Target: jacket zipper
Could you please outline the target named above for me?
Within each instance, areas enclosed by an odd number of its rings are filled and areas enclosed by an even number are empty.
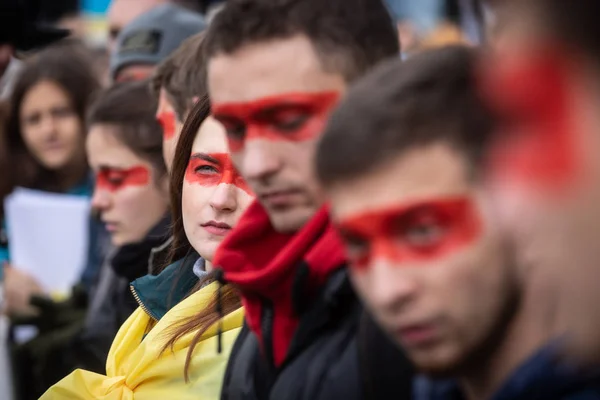
[[[153,320],[158,321],[158,317],[157,319],[146,307],[140,299],[133,285],[130,285],[130,289],[136,301],[145,313],[150,316]]]

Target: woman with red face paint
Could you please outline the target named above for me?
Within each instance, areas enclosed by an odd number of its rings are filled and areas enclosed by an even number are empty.
[[[229,156],[223,127],[209,115],[210,107],[206,96],[194,106],[184,126],[176,151],[171,178],[171,201],[174,224],[171,257],[173,262],[157,275],[149,275],[132,282],[131,287],[140,307],[123,325],[113,343],[107,364],[107,377],[82,371],[76,371],[53,387],[43,396],[43,400],[68,397],[74,399],[143,397],[149,399],[218,399],[229,354],[243,323],[243,313],[238,295],[228,286],[220,288],[213,271],[212,260],[217,247],[233,227],[253,199],[253,195],[232,165]],[[178,256],[183,250],[186,254],[182,259]]]

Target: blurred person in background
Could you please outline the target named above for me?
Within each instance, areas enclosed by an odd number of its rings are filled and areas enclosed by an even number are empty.
[[[110,74],[113,81],[117,82],[146,79],[152,75],[157,65],[177,49],[185,39],[205,29],[206,25],[204,18],[198,14],[172,4],[165,4],[154,8],[135,19],[120,32],[115,49],[111,55],[110,66]]]
[[[596,18],[600,10],[600,2],[593,0],[566,1],[558,0],[508,0],[493,2],[496,9],[499,29],[495,45],[481,71],[481,87],[489,102],[504,121],[490,152],[489,179],[505,229],[514,237],[519,257],[528,268],[524,272],[546,289],[539,297],[541,303],[556,302],[558,310],[553,316],[557,333],[565,334],[565,348],[578,362],[600,363],[600,309],[597,305],[600,298],[600,247],[597,242],[600,237],[600,159],[597,154],[600,147],[600,113],[600,26]]]
[[[333,115],[321,141],[317,157],[317,171],[331,201],[332,215],[345,241],[355,287],[376,319],[405,351],[423,375],[417,380],[414,393],[417,400],[489,399],[510,400],[600,399],[600,382],[556,361],[554,336],[545,313],[554,311],[551,303],[539,304],[534,282],[519,272],[522,267],[515,262],[512,244],[501,228],[485,178],[485,153],[494,129],[494,118],[479,94],[476,79],[477,53],[460,46],[421,53],[404,62],[398,60],[381,67],[356,85]]]
[[[26,62],[14,86],[10,100],[11,112],[7,125],[6,142],[8,162],[13,172],[2,177],[12,189],[17,186],[33,189],[86,196],[91,196],[93,184],[85,152],[85,113],[92,97],[99,88],[98,80],[88,59],[77,43],[65,43],[50,47]],[[9,314],[26,314],[30,312],[29,299],[31,294],[40,292],[41,288],[26,274],[10,266],[10,256],[6,241],[0,249],[0,262],[7,263],[6,310]],[[5,238],[10,241],[10,231],[4,224],[3,229]]]
[[[134,396],[157,400],[166,398],[189,399],[218,399],[228,357],[243,321],[240,299],[233,289],[227,286],[217,291],[220,283],[216,282],[212,262],[216,248],[237,222],[253,197],[248,187],[233,167],[229,158],[224,128],[211,117],[208,99],[205,95],[194,107],[184,126],[177,148],[177,153],[183,156],[175,158],[171,178],[171,198],[173,222],[172,264],[156,275],[149,275],[132,282],[132,290],[140,307],[121,328],[112,346],[107,363],[106,377],[78,370],[49,390],[42,399],[62,399],[64,395],[74,399],[116,398],[125,399]],[[221,324],[221,334],[217,331],[215,323]],[[179,256],[183,249],[185,257]],[[217,302],[223,311],[218,311]]]
[[[152,79],[152,90],[158,99],[157,118],[161,124],[164,132],[163,143],[164,158],[167,165],[167,169],[170,170],[176,154],[175,150],[183,124],[191,108],[200,95],[207,92],[206,81],[206,65],[204,61],[203,44],[204,32],[195,35],[184,41],[180,47],[170,56],[159,65]]]
[[[191,11],[198,12],[202,11],[203,7],[202,0],[111,0],[107,14],[109,29],[109,35],[108,49],[110,53],[114,52],[116,48],[117,38],[122,30],[134,20],[143,14],[149,11],[157,6],[169,3],[175,4],[186,8]]]

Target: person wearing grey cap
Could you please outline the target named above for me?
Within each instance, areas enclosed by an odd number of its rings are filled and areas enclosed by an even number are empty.
[[[182,7],[171,4],[165,4],[156,7],[138,17],[123,29],[117,39],[117,44],[114,52],[111,56],[110,65],[110,73],[112,81],[119,82],[146,79],[151,75],[157,65],[179,47],[182,42],[189,37],[205,29],[207,25],[203,17]]]

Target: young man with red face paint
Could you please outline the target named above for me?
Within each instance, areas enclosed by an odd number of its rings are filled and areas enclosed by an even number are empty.
[[[159,65],[152,79],[152,89],[158,100],[158,105],[156,116],[163,127],[164,134],[163,147],[164,159],[169,171],[171,170],[177,144],[183,125],[191,108],[196,100],[207,94],[206,81],[206,64],[203,53],[203,32],[189,38],[170,56]]]
[[[474,70],[475,53],[456,46],[416,56],[405,63],[395,61],[381,67],[356,85],[332,117],[317,152],[317,173],[330,199],[332,216],[346,244],[352,280],[359,294],[382,327],[406,352],[417,368],[427,376],[416,380],[414,398],[418,400],[507,400],[600,399],[600,388],[568,368],[555,364],[551,332],[543,317],[548,305],[539,305],[530,281],[520,276],[511,244],[501,230],[481,174],[485,147],[492,133],[493,119],[477,93]]]
[[[225,126],[233,163],[257,197],[217,252],[214,265],[221,268],[222,280],[239,288],[246,313],[246,325],[235,345],[224,381],[222,399],[318,399],[407,398],[410,394],[410,372],[402,355],[366,320],[361,324],[362,309],[347,279],[343,247],[329,220],[312,168],[315,146],[330,113],[351,83],[384,58],[397,57],[399,52],[395,28],[381,1],[347,0],[233,0],[226,3],[207,31],[205,41],[208,64],[208,84],[214,117]]]
[[[494,49],[481,71],[481,90],[505,122],[491,151],[490,180],[505,228],[515,238],[520,256],[528,259],[529,268],[526,272],[546,287],[542,302],[557,302],[558,310],[555,316],[555,331],[560,334],[566,333],[566,343],[570,353],[580,361],[600,363],[600,309],[597,305],[599,300],[600,224],[600,159],[597,152],[600,147],[600,115],[597,111],[600,106],[600,27],[597,16],[600,11],[600,2],[593,0],[564,1],[558,0],[507,0],[495,2],[501,29]]]

